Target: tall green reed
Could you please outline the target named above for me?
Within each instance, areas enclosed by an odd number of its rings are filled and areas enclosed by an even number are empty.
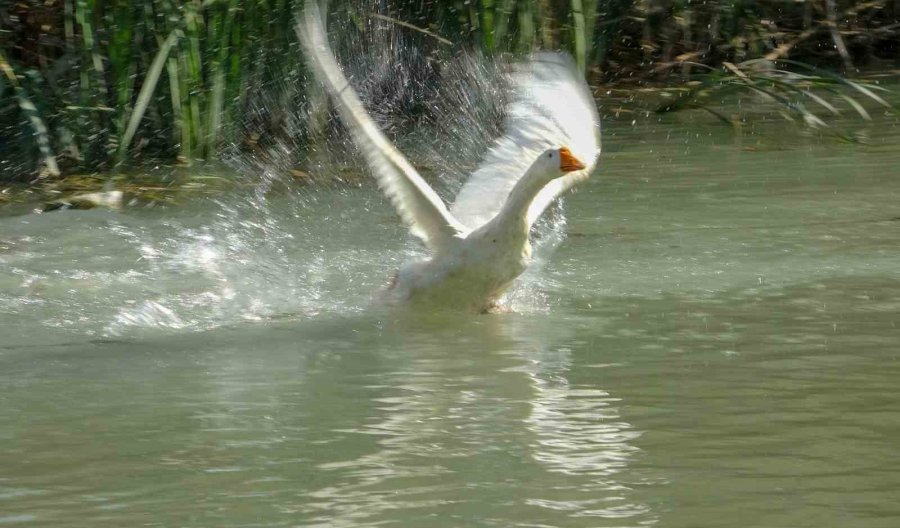
[[[303,0],[146,0],[63,0],[58,5],[38,0],[20,0],[15,8],[50,13],[49,23],[38,27],[60,43],[28,50],[5,34],[28,35],[20,27],[0,34],[0,47],[5,53],[7,87],[27,125],[45,167],[49,158],[58,157],[66,170],[100,170],[147,158],[187,162],[215,158],[223,147],[242,140],[241,116],[265,87],[301,77],[293,74],[303,65],[294,43],[293,20]],[[581,70],[594,81],[629,78],[681,81],[700,68],[693,63],[716,67],[757,58],[798,58],[833,69],[864,63],[866,54],[888,58],[900,45],[900,4],[894,0],[816,0],[788,5],[778,0],[713,0],[700,4],[683,0],[457,0],[331,0],[332,12],[356,15],[362,22],[373,15],[395,21],[399,32],[413,28],[432,36],[436,46],[477,49],[487,53],[525,54],[537,47],[569,50]],[[843,46],[837,51],[833,39],[842,34]],[[312,86],[308,101],[317,100]]]

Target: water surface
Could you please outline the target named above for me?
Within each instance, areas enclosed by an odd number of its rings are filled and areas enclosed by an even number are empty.
[[[844,145],[783,130],[739,136],[707,122],[609,119],[599,173],[565,204],[568,235],[511,296],[512,313],[495,315],[410,314],[371,307],[370,296],[416,248],[372,185],[229,197],[172,208],[69,212],[0,218],[0,524],[44,526],[627,526],[894,527],[900,523],[900,417],[897,387],[900,380],[900,156],[896,122],[886,118],[873,126],[871,146]]]

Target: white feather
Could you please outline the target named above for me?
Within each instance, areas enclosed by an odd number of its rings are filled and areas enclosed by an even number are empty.
[[[468,230],[451,216],[442,200],[422,178],[407,160],[382,133],[367,113],[331,53],[316,1],[309,1],[304,11],[304,20],[298,27],[298,35],[307,51],[310,64],[334,100],[340,114],[370,166],[380,186],[414,234],[422,239],[434,252],[443,249],[461,234]]]
[[[513,74],[515,96],[508,109],[504,136],[496,141],[480,167],[462,189],[451,214],[442,201],[371,120],[331,53],[316,1],[308,1],[297,31],[315,73],[332,97],[339,112],[384,191],[413,232],[423,238],[434,253],[430,260],[408,263],[400,269],[389,290],[394,298],[405,300],[417,299],[479,310],[488,309],[531,262],[531,249],[528,238],[530,226],[553,200],[591,173],[599,153],[599,127],[596,111],[587,88],[570,59],[560,54],[540,53]],[[585,168],[571,173],[572,161],[561,147],[567,147]]]
[[[504,122],[504,135],[497,139],[483,161],[460,191],[450,211],[463,224],[472,230],[486,223],[498,213],[512,188],[539,154],[549,148],[568,147],[573,154],[587,166],[584,170],[571,173],[548,184],[533,201],[528,213],[529,224],[533,224],[550,203],[578,182],[588,177],[595,165],[600,152],[600,128],[596,108],[588,88],[569,56],[548,52],[534,54],[529,62],[519,65],[513,75],[514,94]]]

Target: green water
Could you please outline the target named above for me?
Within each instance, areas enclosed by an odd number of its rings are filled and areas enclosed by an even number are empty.
[[[374,187],[303,189],[292,194],[250,195],[174,208],[54,213],[0,218],[0,526],[562,526],[894,527],[900,525],[900,143],[895,119],[872,125],[868,146],[841,145],[777,128],[741,138],[707,121],[683,122],[608,120],[601,170],[565,206],[568,236],[512,294],[513,313],[484,316],[393,312],[371,307],[370,295],[415,248]]]

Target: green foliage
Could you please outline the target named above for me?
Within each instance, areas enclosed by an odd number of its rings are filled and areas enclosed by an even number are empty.
[[[52,177],[60,174],[52,148],[47,129],[38,110],[29,97],[25,89],[19,84],[17,76],[3,54],[0,52],[0,69],[7,79],[10,85],[21,110],[26,116],[33,130],[35,141],[41,154],[45,169]]]
[[[13,83],[0,85],[0,90],[14,92],[19,99],[29,102],[17,114],[7,108],[0,115],[0,137],[36,142],[43,160],[56,159],[69,169],[95,171],[114,168],[129,160],[148,155],[160,159],[177,159],[183,163],[214,157],[225,142],[237,141],[238,121],[232,118],[254,93],[246,88],[278,77],[287,66],[299,64],[300,58],[284,60],[293,35],[292,19],[298,3],[287,0],[264,0],[243,3],[236,0],[159,0],[136,2],[129,0],[67,0],[57,2],[21,1],[12,15],[0,19],[17,23],[7,31],[0,31],[0,49],[7,50],[5,63]],[[17,125],[23,114],[32,123],[47,123],[40,133],[24,134]],[[51,144],[64,146],[54,155]]]
[[[897,110],[876,92],[886,92],[882,87],[870,83],[855,81],[796,61],[786,60],[778,61],[781,65],[794,67],[793,71],[778,68],[778,63],[762,59],[756,59],[735,65],[726,61],[721,68],[715,69],[699,65],[710,70],[677,98],[658,107],[656,113],[666,113],[693,108],[705,110],[727,123],[736,124],[732,118],[724,115],[716,109],[718,103],[734,95],[742,93],[752,95],[788,120],[799,122],[814,128],[829,127],[826,121],[814,109],[820,108],[833,115],[841,115],[840,104],[844,103],[864,120],[871,119],[863,103],[867,102],[876,104],[890,110]]]
[[[33,172],[38,162],[48,175],[67,170],[100,171],[145,158],[184,163],[217,157],[223,146],[244,141],[241,119],[266,85],[301,81],[303,65],[294,43],[293,22],[303,0],[105,0],[21,0],[0,4],[0,41],[5,75],[0,77],[0,95],[16,104],[0,104],[0,155],[9,160],[17,153],[31,151],[31,162],[19,166],[20,172]],[[420,36],[422,42],[450,53],[474,48],[490,54],[524,54],[538,47],[569,50],[591,82],[645,82],[673,84],[703,76],[699,83],[666,109],[702,107],[715,112],[708,100],[733,91],[751,91],[781,108],[790,118],[816,125],[821,119],[810,107],[831,113],[839,109],[832,96],[865,117],[865,102],[879,104],[876,88],[829,73],[868,64],[890,66],[900,55],[900,2],[893,0],[817,0],[789,3],[778,0],[711,0],[701,3],[684,0],[332,0],[330,7],[337,20],[353,20],[359,31],[366,31],[373,22],[392,24],[397,32]],[[775,61],[796,73],[758,70],[753,60]],[[820,67],[814,73],[787,57]],[[310,87],[309,101],[315,101],[315,87]]]

